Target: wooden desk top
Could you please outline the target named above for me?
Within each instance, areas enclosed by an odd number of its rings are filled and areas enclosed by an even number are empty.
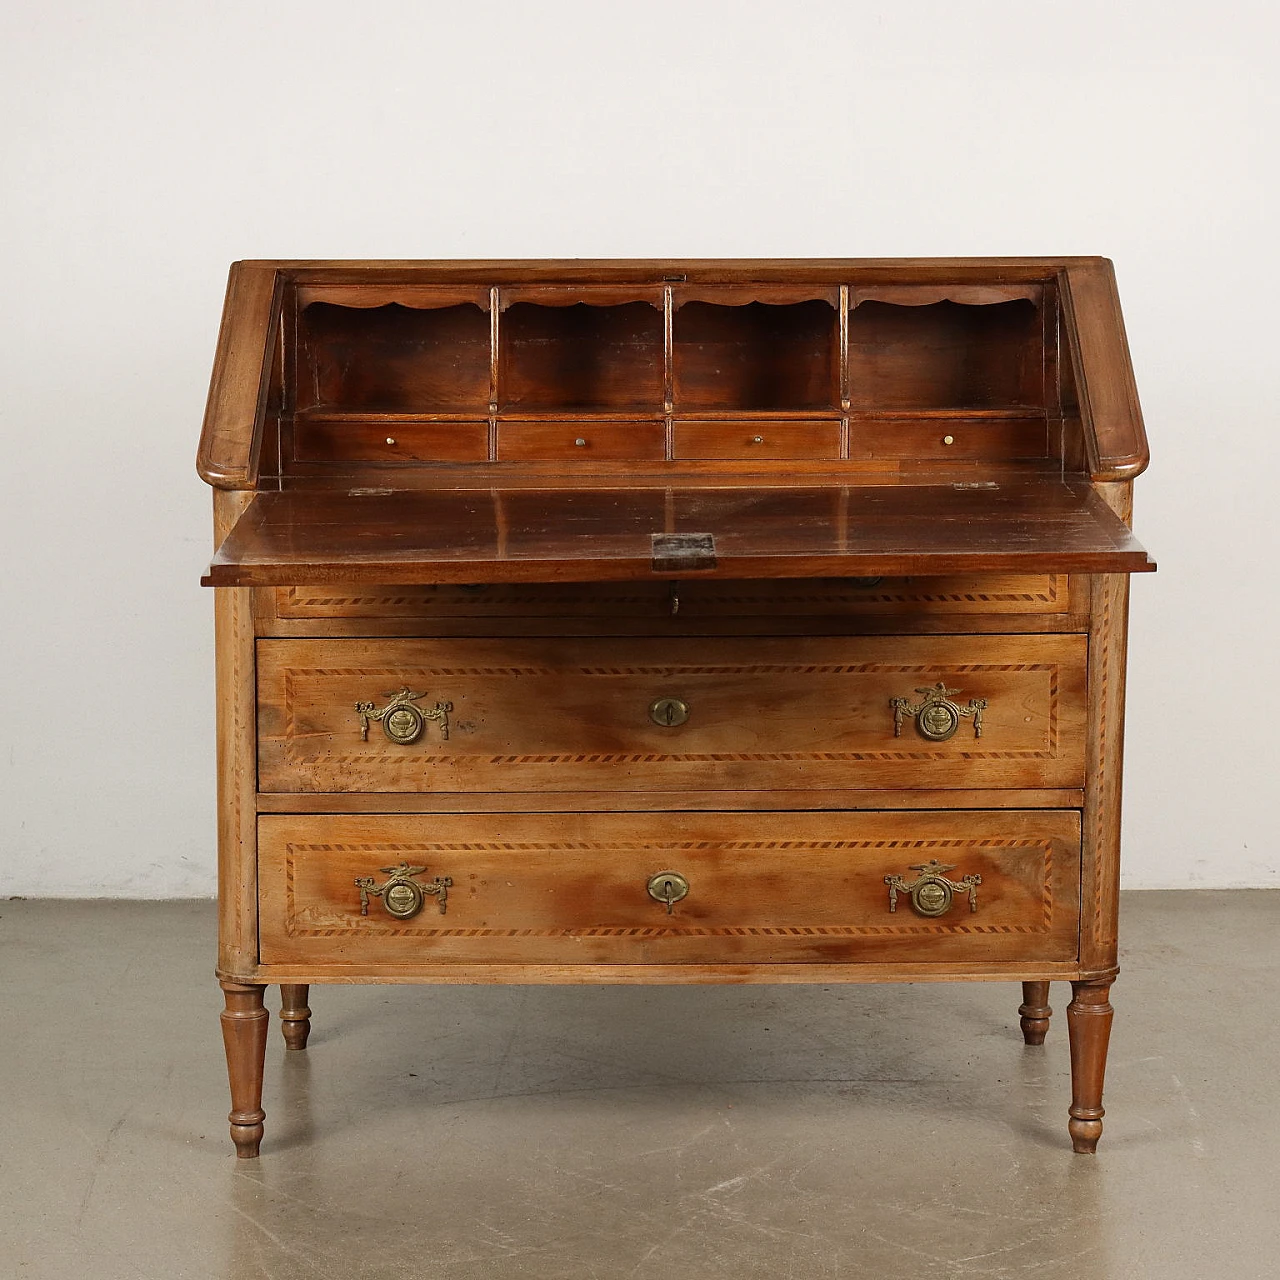
[[[1155,566],[1127,527],[1083,480],[1027,483],[761,488],[542,488],[366,492],[295,490],[259,494],[217,553],[204,583],[215,586],[357,583],[535,582],[650,579],[656,576],[786,577],[987,572],[1141,572]]]

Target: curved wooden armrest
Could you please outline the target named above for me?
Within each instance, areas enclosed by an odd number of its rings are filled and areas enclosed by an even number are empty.
[[[251,489],[256,486],[264,415],[271,361],[278,336],[281,292],[279,271],[272,265],[238,262],[231,268],[207,405],[197,457],[197,472],[211,486],[227,489]]]
[[[1095,481],[1131,480],[1148,467],[1149,451],[1132,368],[1112,263],[1102,257],[1070,265],[1063,271],[1064,316],[1078,361],[1075,371],[1090,472]]]

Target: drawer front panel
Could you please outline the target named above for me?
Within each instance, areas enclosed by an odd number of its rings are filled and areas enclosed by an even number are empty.
[[[1000,615],[1067,615],[1072,613],[1071,580],[1067,575],[1006,574],[836,579],[687,581],[678,584],[678,620],[725,618],[874,618],[906,624],[923,619]],[[275,614],[283,620],[328,619],[486,620],[555,617],[652,619],[672,625],[670,584],[652,583],[437,585],[384,587],[302,586],[275,589]]]
[[[726,423],[676,423],[673,432],[673,455],[677,459],[799,460],[812,459],[838,459],[840,455],[840,424],[836,422],[810,421],[750,421]]]
[[[439,423],[389,422],[378,423],[336,420],[314,420],[297,423],[294,436],[294,456],[296,461],[411,462],[418,461],[485,462],[488,458],[488,421]]]
[[[706,640],[607,639],[511,640],[259,640],[259,787],[263,792],[533,792],[862,788],[1075,788],[1083,782],[1086,642],[1082,636],[886,637]]]
[[[880,418],[870,421],[854,421],[850,426],[849,457],[859,459],[933,460],[948,464],[964,461],[1006,461],[1049,457],[1048,432],[1045,417],[985,418],[906,419]]]
[[[665,424],[661,422],[595,423],[505,421],[499,424],[497,434],[497,461],[571,461],[575,463],[589,461],[636,460],[662,461],[665,457],[666,441]]]
[[[1079,821],[1074,811],[917,813],[367,816],[272,816],[259,819],[260,944],[264,963],[397,964],[459,962],[674,964],[705,963],[1071,961],[1078,951]],[[648,887],[665,872],[677,876],[688,891],[668,904]]]

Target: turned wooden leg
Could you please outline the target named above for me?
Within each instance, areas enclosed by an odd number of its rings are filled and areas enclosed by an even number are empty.
[[[1049,1028],[1052,1010],[1048,1003],[1050,986],[1050,982],[1022,982],[1023,1002],[1019,1008],[1020,1024],[1025,1043],[1029,1045],[1043,1045]]]
[[[1102,1096],[1109,1038],[1114,1010],[1108,1000],[1112,980],[1072,982],[1073,998],[1067,1010],[1072,1078],[1072,1103],[1070,1109],[1069,1129],[1075,1153],[1094,1153],[1103,1129]]]
[[[280,984],[281,1002],[280,1016],[282,1033],[288,1050],[304,1050],[309,1036],[311,1011],[308,1006],[309,985],[303,984]]]
[[[225,1009],[220,1015],[227,1061],[232,1107],[229,1116],[231,1136],[239,1158],[257,1158],[264,1127],[265,1114],[261,1107],[265,1052],[269,1016],[264,1004],[265,986],[239,984],[225,981],[221,983],[225,998]]]

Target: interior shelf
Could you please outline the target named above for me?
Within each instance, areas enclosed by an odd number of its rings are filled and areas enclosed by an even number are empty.
[[[920,410],[953,410],[974,413],[1028,408],[1043,413],[1045,404],[1043,323],[1035,302],[1023,299],[978,305],[944,300],[922,305],[864,301],[849,313],[848,325],[850,409],[889,412]]]
[[[865,458],[874,447],[887,459],[946,458],[1001,461],[1067,456],[1067,443],[1052,444],[1046,423],[1064,402],[1058,369],[1056,315],[1046,319],[1049,296],[1044,285],[887,285],[873,288],[593,286],[582,288],[545,283],[404,293],[370,286],[358,293],[313,293],[297,313],[296,391],[288,463],[385,460],[418,463],[527,462],[524,451],[496,448],[496,423],[635,424],[652,459],[652,424],[666,422],[665,459],[740,457],[769,462]],[[578,431],[566,446],[584,461],[606,459],[603,438],[577,446]],[[738,424],[719,438],[696,427]]]
[[[471,302],[418,310],[394,302],[371,308],[359,308],[316,302],[303,308],[298,321],[299,364],[298,407],[361,412],[468,412],[484,414],[488,408],[490,388],[490,320],[486,311]]]
[[[840,403],[839,374],[840,369],[838,311],[827,301],[811,300],[781,304],[752,301],[731,306],[692,300],[675,310],[673,322],[674,401],[677,412],[719,411],[724,413],[838,410]]]
[[[531,302],[516,302],[503,313],[499,333],[499,405],[506,412],[571,410],[575,412],[624,410],[662,412],[664,401],[664,325],[662,311],[646,301],[599,305],[577,302],[570,305],[543,305]]]

